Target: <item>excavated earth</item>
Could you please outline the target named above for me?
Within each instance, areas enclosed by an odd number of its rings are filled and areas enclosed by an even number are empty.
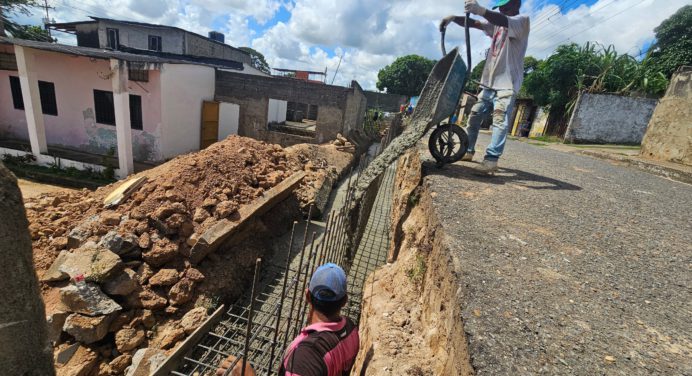
[[[147,176],[147,182],[117,207],[108,210],[103,207],[103,199],[117,187],[118,183],[95,190],[51,192],[25,200],[34,250],[33,259],[39,277],[53,344],[58,375],[132,375],[144,373],[171,352],[205,320],[210,310],[220,302],[228,302],[238,297],[249,280],[254,259],[266,255],[270,239],[281,235],[299,214],[343,174],[353,161],[353,154],[338,151],[335,146],[299,145],[286,149],[251,139],[233,136],[200,152],[181,156],[137,176]],[[306,176],[292,195],[268,213],[253,221],[215,252],[197,264],[189,262],[190,251],[201,234],[221,220],[238,220],[238,209],[261,197],[267,191],[298,171],[306,171]]]

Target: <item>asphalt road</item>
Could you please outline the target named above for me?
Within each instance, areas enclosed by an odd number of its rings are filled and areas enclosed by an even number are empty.
[[[430,183],[435,210],[447,236],[450,248],[459,255],[462,265],[463,318],[473,364],[479,375],[692,375],[692,186],[667,180],[635,169],[588,157],[565,153],[510,140],[498,175],[492,178],[473,176],[471,168],[475,163],[459,163],[439,170],[430,162],[425,163],[424,171]],[[478,143],[484,147],[490,137],[482,135]]]

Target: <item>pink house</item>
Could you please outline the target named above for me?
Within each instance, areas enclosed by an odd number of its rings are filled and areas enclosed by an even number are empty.
[[[71,46],[0,37],[0,153],[20,153],[10,145],[27,144],[40,163],[54,162],[50,148],[71,150],[94,155],[106,155],[115,151],[119,162],[118,176],[124,177],[134,172],[134,161],[155,164],[184,153],[200,150],[202,102],[214,100],[216,70],[226,70],[257,75],[256,70],[241,62],[209,58],[194,58],[182,55],[152,55],[97,48]],[[85,167],[80,161],[62,160],[64,166]],[[98,169],[102,166],[87,166]]]

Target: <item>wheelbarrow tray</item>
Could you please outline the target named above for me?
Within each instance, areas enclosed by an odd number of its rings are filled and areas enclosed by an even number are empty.
[[[467,67],[456,47],[437,63],[431,73],[420,96],[410,124],[401,135],[395,138],[378,157],[373,160],[365,171],[359,177],[354,198],[356,205],[370,185],[384,172],[389,165],[395,161],[410,148],[415,146],[433,126],[439,124],[454,113],[461,97],[467,74]]]

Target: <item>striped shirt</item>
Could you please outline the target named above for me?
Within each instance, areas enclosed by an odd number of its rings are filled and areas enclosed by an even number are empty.
[[[298,337],[291,343],[286,352],[279,375],[284,376],[345,376],[349,374],[359,350],[359,338],[358,329],[350,319],[342,318],[339,322],[321,323],[314,324],[302,329]]]
[[[518,93],[523,82],[524,74],[524,58],[527,50],[530,27],[530,21],[528,16],[519,15],[515,16],[508,16],[508,27],[495,26],[487,22],[482,22],[483,31],[493,39],[487,58],[481,81],[482,84],[496,90],[511,89]]]

